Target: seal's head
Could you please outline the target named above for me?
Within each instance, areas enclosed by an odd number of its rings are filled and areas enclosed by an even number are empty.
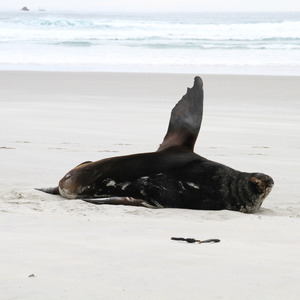
[[[83,193],[84,191],[85,190],[89,188],[88,181],[90,176],[86,176],[89,172],[88,166],[92,163],[89,161],[81,164],[77,166],[66,174],[60,181],[58,186],[59,192],[60,195],[68,199],[75,199],[77,198],[79,194]]]

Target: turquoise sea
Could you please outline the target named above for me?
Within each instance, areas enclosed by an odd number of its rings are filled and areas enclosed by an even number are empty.
[[[57,12],[23,12],[0,12],[0,70],[52,70],[101,71],[125,71],[184,72],[273,74],[300,75],[300,13],[138,13],[87,13]]]

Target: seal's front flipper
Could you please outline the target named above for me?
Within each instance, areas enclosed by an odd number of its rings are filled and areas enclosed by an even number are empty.
[[[196,76],[194,80],[194,85],[192,88],[188,88],[187,92],[182,98],[176,105],[173,109],[171,115],[168,130],[166,135],[162,143],[157,151],[161,151],[176,147],[185,150],[193,152],[194,147],[200,128],[202,119],[203,109],[203,83],[200,77]]]
[[[79,199],[90,203],[97,204],[103,204],[122,205],[139,206],[143,206],[149,208],[157,208],[157,206],[154,206],[150,204],[146,201],[141,199],[138,199],[130,197],[108,197],[104,198],[90,198],[92,199],[87,198]]]

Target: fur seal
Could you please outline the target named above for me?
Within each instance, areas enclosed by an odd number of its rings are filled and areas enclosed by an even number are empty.
[[[93,162],[88,161],[77,166],[66,174],[60,181],[58,187],[38,189],[47,193],[58,194],[67,199],[79,199],[96,204],[115,204],[141,206],[152,208],[179,208],[205,210],[219,210],[224,209],[249,213],[255,213],[260,207],[263,201],[271,191],[274,183],[270,176],[260,173],[247,173],[235,170],[222,164],[207,159],[193,152],[201,124],[203,111],[203,81],[197,76],[194,80],[193,88],[188,88],[187,92],[172,110],[167,132],[162,143],[156,152],[138,154],[108,158]]]

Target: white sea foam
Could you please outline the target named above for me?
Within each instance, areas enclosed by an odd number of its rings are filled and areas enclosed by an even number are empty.
[[[202,13],[164,14],[99,14],[49,13],[42,12],[36,13],[18,13],[0,13],[0,68],[43,68],[50,67],[59,70],[66,66],[89,70],[102,70],[109,67],[127,69],[147,67],[175,67],[193,71],[194,68],[213,67],[288,68],[300,74],[300,13],[236,14],[206,14]]]

